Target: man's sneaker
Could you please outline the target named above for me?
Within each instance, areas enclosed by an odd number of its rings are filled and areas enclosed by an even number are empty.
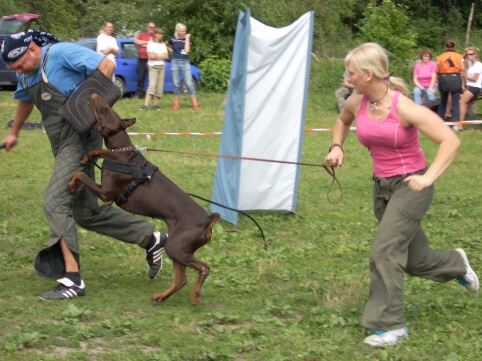
[[[180,108],[180,106],[176,104],[174,104],[171,108],[172,110],[176,110]]]
[[[154,105],[152,109],[158,111],[160,110],[160,107],[158,105]]]
[[[402,341],[408,337],[408,329],[404,326],[403,328],[389,331],[373,331],[373,334],[369,336],[364,339],[364,343],[376,347],[383,347],[389,345],[393,345]]]
[[[464,250],[460,248],[454,250],[461,254],[461,256],[464,262],[466,269],[466,273],[464,277],[458,279],[458,282],[463,286],[470,292],[475,293],[479,290],[479,282],[478,278],[476,274],[470,266],[467,256]]]
[[[199,111],[200,110],[198,105],[193,105],[192,108],[194,110]]]
[[[148,106],[144,105],[145,106],[142,106],[139,110],[145,111],[148,110]]]
[[[69,278],[63,278],[56,281],[60,283],[52,290],[42,293],[39,297],[44,300],[60,300],[69,299],[77,297],[85,296],[85,284],[82,279],[80,286],[75,285]]]
[[[167,238],[167,234],[159,232],[154,232],[152,237],[155,237],[156,243],[150,249],[146,249],[146,259],[150,267],[148,275],[149,279],[154,279],[158,274],[162,268],[163,264],[163,260],[162,256],[164,251],[164,244]]]

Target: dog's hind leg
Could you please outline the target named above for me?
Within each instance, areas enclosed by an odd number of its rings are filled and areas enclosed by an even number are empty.
[[[186,266],[180,263],[173,260],[175,275],[173,284],[166,290],[160,293],[156,293],[150,296],[152,300],[160,302],[164,301],[168,298],[174,293],[183,287],[187,282],[186,270]]]
[[[189,265],[197,271],[198,277],[196,283],[192,291],[191,296],[191,301],[193,305],[197,305],[199,302],[201,298],[201,288],[204,282],[208,276],[209,275],[210,267],[209,265],[193,257],[193,261],[195,261],[196,267]]]
[[[181,262],[186,267],[192,268],[197,272],[198,276],[196,283],[191,294],[191,301],[193,305],[198,304],[201,298],[201,288],[204,282],[208,276],[210,271],[210,266],[206,263],[198,259],[192,254],[183,254],[183,256],[177,258],[177,262]],[[172,259],[174,260],[174,256]],[[175,291],[171,292],[174,293]]]
[[[201,298],[201,288],[204,282],[209,275],[210,267],[207,263],[203,262],[196,258],[197,257],[192,256],[186,264],[188,266],[195,269],[198,275],[196,283],[192,291],[191,296],[191,300],[193,305],[197,305]],[[220,216],[218,213],[214,213],[209,216],[210,221],[206,228],[205,234],[206,242],[209,242],[212,236],[212,229],[215,223],[216,223]]]

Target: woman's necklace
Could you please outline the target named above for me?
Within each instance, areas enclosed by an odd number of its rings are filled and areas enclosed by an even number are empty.
[[[388,84],[385,93],[378,99],[374,101],[371,101],[368,97],[368,101],[371,107],[371,111],[372,110],[374,111],[379,109],[377,105],[377,101],[378,103],[382,98],[386,97],[385,96],[388,92]]]

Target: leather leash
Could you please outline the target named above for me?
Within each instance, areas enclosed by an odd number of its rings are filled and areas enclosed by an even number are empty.
[[[258,161],[276,163],[296,165],[307,166],[323,167],[328,174],[332,177],[332,181],[329,187],[327,194],[327,198],[330,203],[335,204],[340,203],[343,197],[343,191],[340,183],[336,176],[335,169],[336,164],[332,163],[325,162],[321,164],[313,163],[297,162],[259,158],[248,157],[228,155],[218,154],[202,153],[182,151],[167,150],[154,148],[149,148],[145,147],[135,146],[137,150],[142,151],[155,151],[159,152],[170,153],[199,156],[230,159],[237,160],[243,160]],[[340,196],[337,201],[332,201],[330,197],[330,193],[333,186],[335,182],[336,182],[340,190]]]

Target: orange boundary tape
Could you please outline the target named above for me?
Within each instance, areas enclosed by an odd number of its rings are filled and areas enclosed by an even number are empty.
[[[154,135],[163,135],[186,136],[195,136],[218,135],[222,135],[222,132],[128,132],[128,135],[133,136],[141,135],[146,136],[149,140]],[[469,125],[482,124],[482,120],[471,120],[470,121],[466,121],[462,122],[460,121],[448,122],[444,122],[449,126],[464,124]],[[330,132],[334,130],[334,128],[313,128],[309,129],[304,129],[304,133]],[[356,127],[350,127],[351,132],[352,131],[356,130]]]
[[[187,136],[194,136],[217,135],[222,135],[222,132],[128,132],[128,135],[133,136],[140,135],[145,136],[149,138],[154,135],[164,135]],[[315,128],[311,129],[305,129],[304,131],[305,133],[318,132],[324,132],[333,131],[334,128]],[[351,127],[350,130],[355,130],[355,127]]]

